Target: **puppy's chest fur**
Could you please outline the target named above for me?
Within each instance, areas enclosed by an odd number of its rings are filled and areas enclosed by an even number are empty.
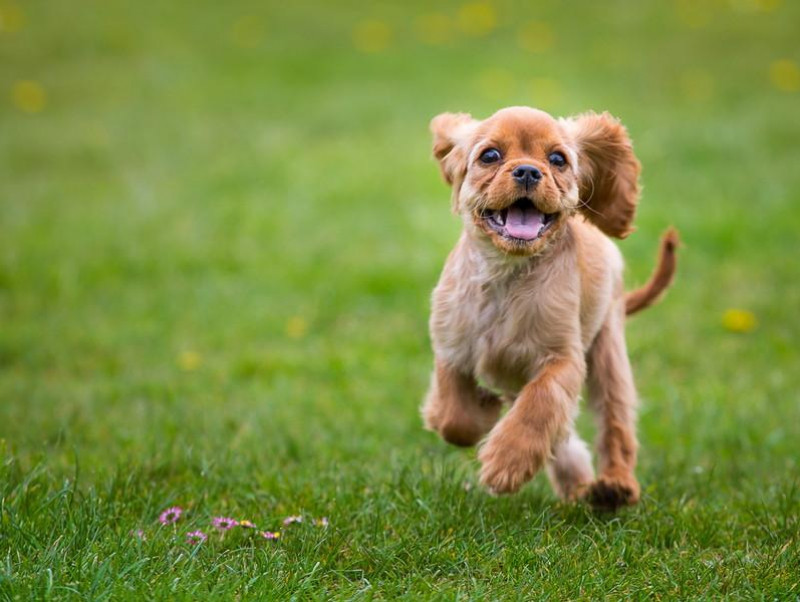
[[[434,292],[431,320],[431,334],[436,355],[451,365],[474,375],[490,386],[513,396],[529,381],[548,359],[580,340],[580,288],[572,254],[562,253],[543,261],[496,259],[471,244],[463,237],[449,258],[441,279]]]

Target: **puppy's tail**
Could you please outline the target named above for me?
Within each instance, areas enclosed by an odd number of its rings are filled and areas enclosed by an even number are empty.
[[[627,293],[625,298],[626,306],[626,315],[634,314],[658,301],[672,282],[677,268],[676,250],[680,242],[677,230],[670,228],[662,235],[658,261],[657,265],[648,282],[642,287]]]

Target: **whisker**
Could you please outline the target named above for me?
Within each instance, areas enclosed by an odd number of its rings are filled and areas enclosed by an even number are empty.
[[[581,201],[578,206],[577,208],[580,209],[584,208],[592,212],[601,217],[605,217],[604,214],[598,211],[592,207],[588,204],[588,199],[585,201]]]
[[[593,177],[590,177],[589,179],[591,186],[591,191],[587,199],[580,202],[577,208],[584,208],[592,212],[601,217],[605,217],[604,214],[598,211],[589,205],[589,203],[593,197],[595,190],[595,186]]]

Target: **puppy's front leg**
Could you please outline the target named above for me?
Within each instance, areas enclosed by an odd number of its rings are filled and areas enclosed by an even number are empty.
[[[436,431],[448,442],[460,446],[471,446],[478,442],[497,422],[502,404],[499,398],[488,390],[479,387],[474,377],[451,366],[437,358],[431,385],[422,408],[423,419],[427,428]]]
[[[482,465],[480,477],[483,484],[493,493],[499,494],[515,492],[538,472],[552,453],[553,448],[567,432],[585,374],[585,363],[581,353],[552,360],[523,388],[512,408],[494,428],[478,454]]]

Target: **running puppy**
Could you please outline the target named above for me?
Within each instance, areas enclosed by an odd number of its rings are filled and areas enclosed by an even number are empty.
[[[433,152],[452,191],[452,208],[463,219],[463,233],[447,261],[433,297],[430,327],[436,365],[422,412],[426,426],[454,445],[471,446],[483,440],[479,453],[481,482],[494,494],[513,493],[545,466],[555,491],[565,500],[587,499],[595,506],[612,509],[638,502],[640,490],[634,473],[638,446],[635,431],[637,398],[624,337],[625,316],[653,304],[670,284],[676,268],[677,234],[670,229],[662,238],[659,263],[650,281],[641,289],[626,293],[623,287],[623,259],[610,237],[623,238],[630,234],[639,195],[638,177],[641,170],[625,128],[611,115],[590,113],[567,119],[555,119],[545,112],[525,107],[503,108],[483,122],[464,114],[445,113],[432,119]],[[588,386],[588,400],[598,419],[599,476],[595,478],[589,451],[572,426],[584,380]],[[502,402],[510,402],[511,409],[501,418]]]

